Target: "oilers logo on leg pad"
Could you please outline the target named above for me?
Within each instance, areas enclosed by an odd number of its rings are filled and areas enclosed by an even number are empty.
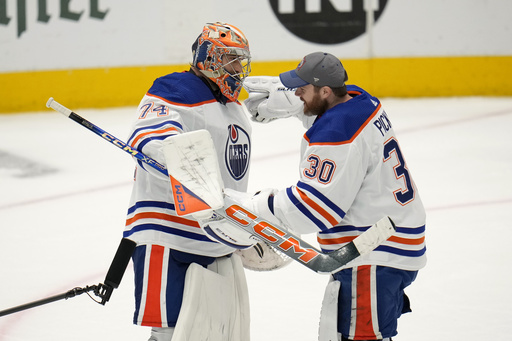
[[[229,131],[229,136],[227,140],[225,151],[225,158],[226,166],[230,174],[235,180],[239,180],[243,178],[247,172],[249,164],[251,148],[250,139],[248,134],[244,129],[237,125],[233,124],[228,127]]]

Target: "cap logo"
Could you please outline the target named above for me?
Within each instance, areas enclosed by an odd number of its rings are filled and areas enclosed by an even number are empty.
[[[303,58],[303,59],[298,65],[296,69],[296,70],[300,70],[304,64],[305,62],[305,58]]]
[[[317,82],[319,81],[319,78],[314,77],[314,81]]]

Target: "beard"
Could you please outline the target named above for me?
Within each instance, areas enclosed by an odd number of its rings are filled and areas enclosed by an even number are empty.
[[[319,116],[323,114],[328,108],[328,104],[327,100],[321,98],[319,94],[315,94],[312,99],[309,103],[304,102],[304,114],[307,116]]]

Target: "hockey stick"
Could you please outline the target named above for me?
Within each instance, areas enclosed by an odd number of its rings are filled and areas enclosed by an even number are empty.
[[[388,217],[384,218],[353,241],[340,249],[329,253],[323,253],[292,232],[263,219],[240,204],[236,192],[223,188],[219,167],[214,144],[209,132],[205,130],[199,130],[191,132],[184,133],[165,140],[162,148],[171,182],[177,215],[186,215],[191,214],[195,218],[201,219],[206,233],[222,243],[236,247],[247,247],[251,245],[250,239],[254,237],[265,242],[299,263],[318,273],[331,273],[336,272],[350,261],[365,253],[369,252],[391,236],[394,231],[393,224]],[[228,231],[221,225],[215,226],[220,217],[224,218],[241,229],[246,231],[245,235],[239,236],[237,231]]]
[[[173,168],[172,173],[164,166],[104,131],[58,103],[51,98],[47,103],[47,107],[52,108],[79,123],[111,143],[164,174],[170,175],[175,203],[183,202],[183,214],[190,214],[194,212],[184,209],[192,206],[195,211],[212,211],[228,220],[241,229],[248,232],[259,240],[265,242],[299,263],[318,273],[334,273],[356,258],[373,250],[392,235],[395,230],[395,226],[389,217],[385,217],[352,241],[337,250],[327,253],[323,253],[290,231],[262,219],[242,206],[229,196],[225,196],[220,202],[217,195],[213,194],[213,200],[203,200],[205,193],[211,190],[210,186],[200,194],[201,190],[198,186],[198,181],[205,183],[204,179],[196,175],[207,172],[202,162],[205,155],[185,155],[187,151],[196,150],[195,141],[188,140],[185,135],[182,143],[176,143],[175,153],[180,156],[181,162]],[[170,140],[177,141],[178,137],[187,134],[181,134]],[[196,191],[195,193],[189,190],[193,187]],[[180,208],[175,211],[180,215]]]
[[[137,159],[151,166],[158,171],[167,176],[168,175],[166,167],[155,160],[147,156],[135,149],[131,147],[121,140],[110,134],[67,108],[63,106],[50,97],[46,104],[47,107],[57,111],[91,131]]]
[[[322,274],[328,274],[337,272],[348,263],[356,258],[373,250],[392,235],[395,230],[394,224],[389,217],[384,217],[366,231],[352,241],[340,248],[332,252],[324,253],[320,251],[290,231],[269,222],[259,217],[241,206],[229,196],[226,196],[224,208],[215,210],[214,212],[254,235],[284,254],[315,272]]]

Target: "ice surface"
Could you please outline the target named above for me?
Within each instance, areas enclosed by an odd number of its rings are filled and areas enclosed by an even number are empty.
[[[427,231],[428,265],[406,292],[411,298],[413,313],[400,317],[398,341],[407,341],[508,339],[512,315],[512,275],[510,269],[512,258],[512,179],[512,98],[443,98],[439,99],[383,99],[383,104],[393,124],[410,170],[427,209]],[[72,121],[55,112],[43,112],[0,116],[0,310],[65,292],[75,287],[96,284],[103,281],[120,239],[131,188],[133,161],[129,156]],[[149,329],[132,325],[132,274],[130,265],[121,284],[105,307],[95,303],[85,294],[68,300],[63,300],[0,318],[0,341],[35,340],[147,340]],[[251,303],[252,341],[280,340],[285,341],[317,340],[320,305],[328,278],[314,273],[298,264],[292,264],[283,270],[265,273],[247,272]],[[298,180],[299,143],[304,131],[299,121],[288,119],[267,124],[254,124],[252,141],[253,157],[250,190],[268,187],[285,188]],[[130,107],[105,110],[79,110],[78,114],[125,141],[135,109]],[[313,243],[315,236],[306,236]]]

